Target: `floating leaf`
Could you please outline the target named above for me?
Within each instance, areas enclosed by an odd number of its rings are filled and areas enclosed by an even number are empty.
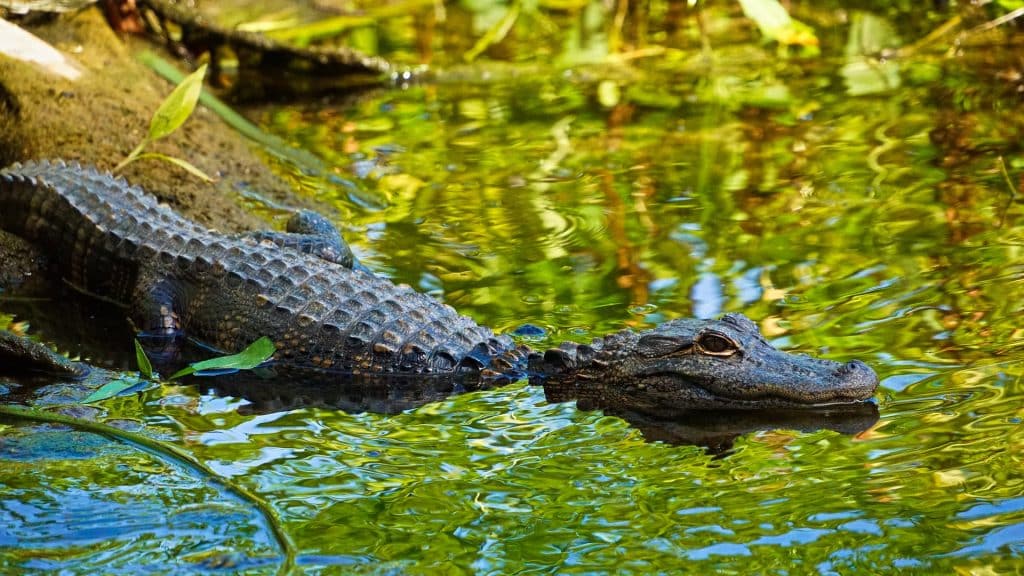
[[[148,138],[151,141],[165,137],[179,128],[192,113],[201,93],[203,80],[206,70],[206,63],[182,81],[161,104],[152,119]]]
[[[247,370],[257,367],[271,358],[276,350],[272,341],[266,337],[262,337],[237,354],[215,358],[195,363],[177,372],[169,378],[172,380],[201,371],[223,370],[221,369]]]
[[[153,375],[152,365],[139,341],[134,339],[137,365],[142,376],[147,379],[151,379]]]
[[[108,399],[124,392],[140,384],[140,380],[133,378],[125,378],[111,381],[105,384],[80,402],[85,403],[92,403]]]

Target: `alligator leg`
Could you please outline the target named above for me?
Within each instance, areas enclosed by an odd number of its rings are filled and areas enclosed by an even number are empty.
[[[351,269],[355,265],[355,259],[349,247],[335,226],[324,217],[312,211],[300,210],[289,219],[285,232],[257,231],[242,235],[259,241],[269,241],[277,245],[315,256]]]

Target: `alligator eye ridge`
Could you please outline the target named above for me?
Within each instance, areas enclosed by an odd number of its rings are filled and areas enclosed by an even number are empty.
[[[721,334],[711,332],[707,332],[698,337],[697,343],[703,353],[711,355],[720,356],[729,356],[738,351],[738,345],[729,338]]]

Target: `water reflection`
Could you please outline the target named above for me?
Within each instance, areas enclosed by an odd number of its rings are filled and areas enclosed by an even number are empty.
[[[338,377],[328,383],[290,378],[284,381],[262,382],[243,377],[222,377],[211,379],[209,385],[201,387],[217,395],[243,399],[247,402],[237,408],[240,414],[270,414],[300,409],[318,408],[339,409],[352,414],[367,412],[395,414],[445,399],[451,395],[468,391],[462,384],[447,378],[401,378],[361,380]],[[604,413],[619,417],[640,430],[647,441],[681,445],[698,445],[715,454],[725,454],[740,435],[756,432],[782,429],[808,432],[829,430],[848,435],[855,435],[867,430],[877,422],[879,416],[877,407],[872,401],[801,410],[686,411],[667,419],[624,410],[604,409]],[[567,396],[563,385],[544,390],[548,402],[573,402],[582,410],[601,409]]]
[[[822,58],[791,58],[749,40],[722,39],[702,54],[674,48],[627,68],[492,80],[467,72],[468,80],[415,85],[351,100],[327,99],[260,109],[256,115],[268,130],[315,153],[334,171],[328,179],[280,166],[299,190],[336,205],[349,242],[374,270],[429,292],[502,332],[528,322],[547,328],[551,341],[578,340],[676,317],[743,311],[781,348],[838,358],[865,358],[883,377],[880,417],[871,404],[840,414],[701,414],[667,422],[577,409],[573,402],[552,402],[539,387],[518,386],[452,396],[455,386],[427,386],[405,395],[389,389],[298,387],[257,382],[243,389],[218,381],[162,389],[104,405],[111,417],[140,419],[274,502],[312,569],[357,563],[398,572],[622,572],[857,573],[1016,573],[1021,561],[1024,426],[1020,313],[1024,284],[1021,194],[1019,40],[974,46],[949,39],[956,54],[888,57],[876,75],[865,43],[884,37],[887,50],[925,36],[949,17],[888,5],[869,14],[830,4],[791,2],[821,35]],[[46,497],[60,500],[69,472],[36,466],[4,476],[4,504],[13,508],[37,496],[11,487],[26,482],[54,487]],[[600,30],[563,43],[557,27],[543,28],[550,50],[603,40]],[[113,560],[111,566],[132,566],[150,550],[142,540]],[[465,9],[449,7],[449,29],[471,29]],[[13,309],[49,337],[42,312]],[[725,15],[712,5],[711,28],[737,30]],[[534,46],[534,37],[519,29],[504,46]],[[730,454],[724,459],[676,442],[704,444]],[[91,476],[95,486],[120,485],[116,473]],[[591,20],[573,14],[567,25],[585,29]],[[898,35],[883,22],[899,12]]]
[[[4,433],[0,441],[0,486],[4,486],[0,507],[0,566],[19,565],[19,573],[31,572],[46,573],[91,570],[106,572],[112,562],[122,571],[137,573],[175,571],[175,566],[195,570],[206,563],[228,561],[240,569],[277,564],[279,552],[260,515],[245,503],[185,470],[138,449],[93,434],[44,426],[25,426],[3,419]]]
[[[640,430],[646,440],[663,442],[673,445],[694,445],[704,447],[712,454],[723,455],[731,451],[737,438],[745,434],[777,430],[794,430],[804,432],[828,430],[851,436],[855,436],[868,430],[877,423],[879,416],[878,408],[874,403],[866,402],[825,408],[797,410],[692,411],[684,412],[670,419],[661,419],[638,413],[618,411],[605,411],[625,420]]]

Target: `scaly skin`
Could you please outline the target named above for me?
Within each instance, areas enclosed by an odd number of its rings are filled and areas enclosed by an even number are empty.
[[[506,354],[514,361],[521,357],[509,336],[498,336],[436,300],[390,281],[285,247],[211,232],[171,211],[138,188],[93,169],[42,161],[0,171],[0,227],[39,245],[57,260],[56,264],[68,282],[79,289],[125,306],[139,331],[180,332],[219,350],[234,353],[261,336],[269,336],[277,347],[277,360],[290,365],[359,373],[450,373],[471,364],[480,369],[482,362],[466,360]]]
[[[683,409],[800,407],[853,402],[870,398],[879,382],[873,371],[859,360],[843,364],[782,353],[766,343],[753,323],[738,313],[719,320],[674,320],[642,333],[626,331],[596,340],[592,346],[568,344],[542,355],[491,331],[432,298],[351,266],[343,243],[326,250],[309,246],[312,235],[266,234],[229,236],[212,232],[174,213],[138,188],[90,168],[47,162],[35,162],[0,170],[0,228],[42,247],[66,281],[83,291],[124,306],[138,330],[182,334],[224,352],[235,352],[263,335],[272,338],[277,348],[275,359],[280,366],[325,374],[350,374],[365,378],[401,375],[458,375],[461,379],[500,384],[530,374],[532,382],[543,382],[550,396],[573,396],[597,406],[669,414]]]

